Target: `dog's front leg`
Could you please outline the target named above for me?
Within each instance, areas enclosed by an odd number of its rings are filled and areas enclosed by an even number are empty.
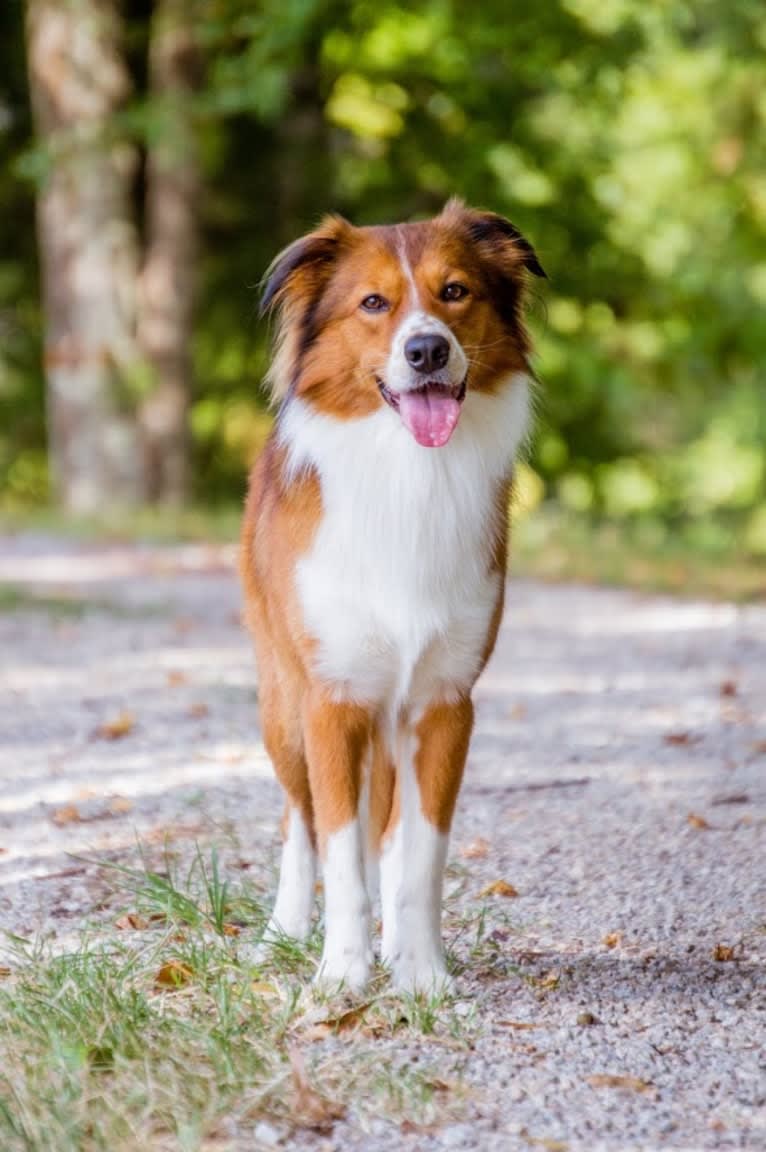
[[[364,872],[364,830],[360,827],[359,804],[363,764],[368,751],[372,728],[370,713],[358,704],[334,700],[325,690],[314,688],[308,695],[304,711],[304,734],[317,837],[324,878],[325,917],[325,944],[316,981],[328,987],[343,982],[352,990],[360,990],[368,980],[372,959],[370,936],[370,911]]]
[[[438,702],[428,707],[412,730],[402,730],[398,765],[399,805],[394,807],[391,825],[386,831],[381,861],[381,885],[383,924],[383,958],[391,967],[396,986],[409,991],[435,991],[449,984],[441,936],[441,912],[443,879],[450,827],[463,772],[473,721],[473,705],[467,697],[455,703]]]

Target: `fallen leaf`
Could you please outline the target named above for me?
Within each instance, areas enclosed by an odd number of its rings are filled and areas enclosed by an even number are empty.
[[[532,1136],[526,1128],[522,1128],[519,1134],[527,1143],[533,1146],[542,1147],[548,1150],[548,1152],[567,1152],[569,1146],[566,1142],[553,1139]]]
[[[738,686],[736,681],[732,679],[728,679],[721,682],[719,690],[721,696],[730,698],[736,696],[738,691]]]
[[[552,990],[558,987],[560,979],[560,973],[554,969],[538,977],[533,978],[533,984],[542,990]]]
[[[278,996],[277,990],[272,983],[265,981],[254,981],[249,985],[252,992],[267,998],[274,998]]]
[[[74,823],[78,823],[82,821],[82,816],[78,808],[74,805],[66,805],[52,813],[51,820],[58,826],[65,826]]]
[[[302,1055],[296,1048],[290,1048],[289,1055],[293,1078],[294,1098],[291,1110],[294,1122],[300,1126],[322,1133],[331,1131],[334,1123],[344,1115],[345,1109],[342,1105],[328,1099],[315,1089],[309,1081]]]
[[[0,978],[6,978],[12,975],[12,968],[5,966],[0,966]]]
[[[241,930],[239,926],[229,923],[224,923],[222,926],[222,935],[229,937],[235,937],[240,935]]]
[[[498,879],[481,890],[478,895],[479,899],[491,896],[499,896],[507,898],[515,898],[519,896],[519,892],[513,885],[502,879]]]
[[[114,926],[119,930],[144,930],[150,927],[150,922],[138,913],[129,913],[117,919]]]
[[[364,1018],[373,1001],[368,1001],[354,1006],[348,1010],[331,1015],[326,1015],[319,1019],[315,1018],[307,1029],[301,1033],[301,1038],[312,1041],[324,1038],[330,1034],[355,1030],[364,1022]]]
[[[622,934],[619,932],[612,932],[603,937],[602,942],[608,949],[613,949],[619,946],[622,940]]]
[[[686,746],[698,742],[700,737],[692,734],[688,731],[673,731],[665,734],[663,738],[665,743],[672,746]]]
[[[184,962],[177,960],[171,960],[161,966],[154,978],[154,983],[164,988],[177,989],[189,983],[193,977],[193,970]]]
[[[110,812],[115,815],[125,814],[131,811],[133,807],[133,803],[129,798],[117,796],[113,798],[110,803]]]
[[[468,859],[485,858],[488,854],[490,849],[490,845],[488,841],[482,837],[478,837],[470,843],[462,847],[460,851],[461,857]]]
[[[694,813],[690,812],[687,817],[687,820],[690,826],[696,829],[703,830],[708,830],[712,827],[705,818]]]
[[[735,951],[733,947],[719,943],[717,943],[713,952],[713,957],[716,962],[729,962],[735,960]]]
[[[537,1023],[524,1021],[508,1020],[503,1019],[496,1022],[499,1026],[506,1027],[516,1030],[528,1030],[537,1029],[543,1026],[543,1025]]]
[[[209,706],[203,702],[195,702],[190,706],[188,711],[190,716],[194,718],[204,718],[208,716],[209,712]]]
[[[94,737],[107,740],[116,740],[124,738],[131,733],[135,725],[134,717],[128,712],[122,712],[112,720],[108,721],[101,725],[94,731]]]
[[[170,670],[167,674],[167,684],[171,687],[176,687],[187,683],[188,677],[185,672],[178,670]]]
[[[594,1087],[606,1087],[622,1089],[639,1093],[646,1093],[654,1090],[654,1086],[649,1082],[637,1077],[626,1075],[597,1074],[586,1077],[587,1082]]]

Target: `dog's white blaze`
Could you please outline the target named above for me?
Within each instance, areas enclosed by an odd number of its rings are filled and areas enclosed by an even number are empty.
[[[495,525],[497,484],[506,476],[528,426],[529,390],[526,375],[516,374],[494,395],[468,393],[460,421],[448,445],[437,450],[420,447],[388,406],[349,424],[318,413],[297,399],[289,402],[280,419],[280,440],[286,445],[291,474],[312,466],[320,478],[323,512],[312,546],[297,564],[296,579],[306,631],[316,640],[315,673],[331,687],[337,698],[372,704],[389,714],[391,737],[399,710],[469,687],[476,675],[502,575],[490,570]]]
[[[310,932],[316,873],[316,855],[304,820],[298,809],[293,807],[290,811],[286,838],[283,845],[277,896],[272,915],[264,935],[264,941],[272,941],[283,934],[304,941]]]
[[[450,328],[437,317],[416,307],[404,317],[394,335],[384,373],[385,382],[392,392],[398,393],[420,387],[425,378],[411,366],[406,359],[404,350],[406,342],[411,336],[432,333],[443,336],[451,347],[446,367],[428,374],[428,379],[457,389],[466,377],[468,362],[462,347]]]
[[[370,941],[370,916],[369,903],[365,885],[362,834],[359,820],[355,819],[328,837],[323,863],[325,907],[325,938],[323,954],[316,981],[329,987],[343,982],[354,991],[362,988],[368,979],[372,960]]]
[[[420,299],[419,293],[413,271],[407,254],[405,242],[401,234],[397,248],[401,268],[409,285],[410,291],[410,300],[413,308],[419,307]]]

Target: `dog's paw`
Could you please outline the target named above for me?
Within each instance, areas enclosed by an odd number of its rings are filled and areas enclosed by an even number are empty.
[[[393,985],[398,991],[410,994],[424,994],[430,996],[438,996],[451,993],[454,987],[454,981],[448,972],[442,954],[430,957],[416,956],[413,952],[402,951],[394,956],[391,964]]]
[[[361,992],[369,981],[373,958],[369,949],[362,952],[346,949],[336,952],[331,952],[326,949],[314,979],[315,986],[323,992],[330,992],[342,987],[354,993]]]

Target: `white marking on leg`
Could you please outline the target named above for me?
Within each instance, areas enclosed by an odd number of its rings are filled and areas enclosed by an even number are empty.
[[[372,773],[374,766],[374,759],[371,746],[369,747],[362,766],[362,777],[358,810],[361,832],[364,848],[364,863],[365,883],[371,909],[378,897],[379,879],[379,867],[377,849],[371,838],[370,813],[371,807]]]
[[[441,913],[443,878],[449,838],[423,817],[413,760],[413,738],[408,735],[400,741],[400,759],[402,811],[400,825],[395,834],[389,873],[390,886],[384,897],[384,940],[387,947],[386,958],[392,968],[394,982],[401,990],[431,992],[446,988],[449,983],[441,937]],[[386,910],[393,925],[387,930],[385,922]],[[396,834],[400,834],[400,847],[396,843]]]
[[[238,951],[240,962],[260,964],[268,957],[271,945],[285,935],[302,942],[309,936],[315,893],[316,867],[316,853],[305,822],[299,810],[292,806],[289,815],[286,838],[283,843],[277,896],[273,910],[261,940],[254,945],[244,942]]]
[[[391,836],[384,843],[380,861],[380,882],[382,929],[381,957],[385,963],[392,967],[399,946],[398,939],[398,922],[397,903],[402,885],[404,865],[402,823],[400,818]]]
[[[368,980],[372,959],[370,936],[370,917],[369,902],[365,885],[363,844],[359,819],[355,819],[343,828],[328,837],[323,865],[325,900],[325,941],[322,959],[316,979],[318,983],[329,987],[343,982],[353,991],[360,991]]]
[[[316,867],[316,856],[305,820],[297,808],[293,807],[290,811],[287,834],[283,845],[278,890],[274,909],[263,938],[272,940],[282,934],[304,941],[310,932],[315,889]]]

